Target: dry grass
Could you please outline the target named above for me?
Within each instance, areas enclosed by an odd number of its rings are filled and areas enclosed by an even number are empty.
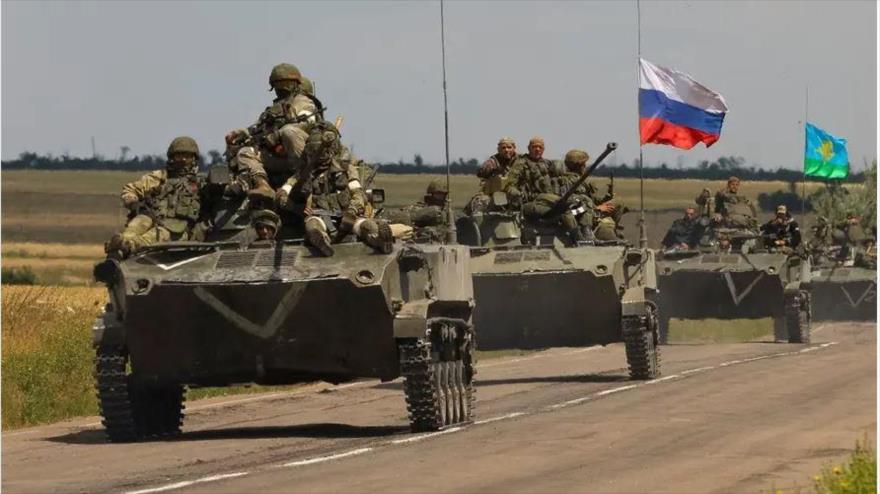
[[[0,246],[4,260],[11,258],[47,258],[56,259],[60,258],[69,259],[83,259],[94,261],[104,256],[103,246],[100,244],[75,244],[53,243],[19,242],[5,242]]]
[[[710,319],[694,320],[672,319],[670,323],[669,343],[738,343],[758,340],[773,333],[773,321],[771,317],[761,319],[742,319],[730,320]]]
[[[91,325],[100,307],[106,301],[106,291],[100,288],[69,288],[38,286],[5,286],[2,290],[2,376],[2,424],[4,428],[48,422],[73,416],[94,414],[97,410],[92,383],[92,351],[90,343]]]

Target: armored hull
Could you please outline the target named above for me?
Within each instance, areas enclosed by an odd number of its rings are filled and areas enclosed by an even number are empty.
[[[113,416],[124,396],[107,383],[125,380],[130,398],[134,389],[169,390],[189,386],[223,386],[239,383],[283,384],[320,380],[336,383],[358,378],[390,380],[403,375],[414,429],[434,429],[470,419],[472,399],[472,325],[473,295],[467,247],[439,245],[397,246],[391,254],[379,254],[359,243],[338,244],[334,257],[319,257],[307,247],[290,243],[269,244],[206,243],[156,245],[119,264],[110,260],[96,267],[96,277],[109,284],[111,303],[95,325],[94,341],[99,361],[98,387],[110,439],[131,440],[169,431],[138,423],[139,404],[129,399],[130,418],[123,419]],[[102,379],[102,368],[130,361],[130,370],[117,368]]]
[[[621,326],[623,307],[618,287],[623,286],[626,247],[585,247],[572,248],[556,247],[521,247],[513,249],[474,249],[472,256],[475,296],[479,304],[474,317],[481,330],[478,335],[479,348],[488,350],[516,348],[532,349],[559,346],[590,346],[622,341]]]
[[[876,320],[876,286],[877,274],[875,270],[858,267],[823,267],[812,271],[812,299],[813,317],[817,320]]]
[[[797,257],[773,253],[753,253],[709,254],[696,251],[662,253],[657,262],[659,295],[661,338],[665,344],[668,334],[669,318],[696,319],[710,318],[723,319],[753,319],[771,317],[777,321],[776,337],[794,342],[808,341],[809,329],[809,261]],[[806,318],[806,327],[801,320]]]

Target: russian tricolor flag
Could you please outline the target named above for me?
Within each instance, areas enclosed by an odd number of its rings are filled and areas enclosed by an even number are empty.
[[[722,96],[695,81],[688,75],[669,68],[657,66],[640,58],[639,121],[641,144],[651,143],[671,145],[683,149],[690,149],[701,141],[708,147],[719,140],[724,117],[728,109]]]

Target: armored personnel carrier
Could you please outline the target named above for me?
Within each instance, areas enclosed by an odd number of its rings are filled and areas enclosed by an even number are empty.
[[[810,289],[811,271],[809,259],[790,254],[751,251],[748,245],[755,245],[755,235],[743,234],[733,238],[733,250],[729,253],[719,253],[700,249],[660,252],[657,258],[658,299],[661,344],[667,344],[670,318],[693,319],[713,318],[722,319],[753,319],[769,317],[774,318],[774,335],[777,340],[786,340],[792,343],[810,343],[811,299]]]
[[[477,341],[480,349],[532,349],[565,346],[592,346],[624,341],[631,377],[635,379],[653,379],[660,375],[656,305],[647,299],[646,294],[656,289],[653,250],[628,248],[623,242],[572,244],[555,225],[524,221],[520,213],[508,207],[505,193],[495,192],[488,209],[457,220],[458,239],[471,247],[471,265],[476,303],[474,322],[478,328]],[[612,142],[584,175],[583,179],[617,146]]]
[[[177,243],[155,244],[122,261],[108,260],[96,266],[94,277],[108,286],[110,302],[95,324],[93,343],[96,350],[96,384],[103,422],[110,441],[132,441],[180,432],[185,387],[226,386],[242,383],[287,384],[316,381],[339,383],[359,378],[376,378],[386,381],[405,376],[404,391],[412,430],[434,430],[471,421],[474,398],[473,369],[474,329],[471,321],[474,307],[468,247],[453,245],[395,245],[391,254],[381,254],[358,242],[338,243],[333,257],[322,257],[299,241]]]
[[[870,249],[867,254],[856,259],[841,252],[841,248],[837,246],[814,252],[812,258],[813,265],[812,278],[812,301],[813,315],[816,320],[876,320],[876,286],[877,274],[875,265],[876,253],[875,248]]]

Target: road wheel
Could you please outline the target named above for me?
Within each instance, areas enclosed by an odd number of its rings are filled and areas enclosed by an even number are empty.
[[[796,293],[785,296],[785,324],[789,343],[798,343],[809,344],[811,337],[811,322],[810,295],[808,291],[801,290]]]
[[[101,346],[96,350],[95,369],[96,387],[102,421],[108,438],[111,442],[130,442],[150,438],[163,437],[179,433],[183,415],[184,389],[181,385],[150,386],[137,382],[128,368],[128,355],[124,348],[109,346]]]
[[[473,331],[463,320],[455,324],[446,321],[435,325],[427,338],[402,340],[398,342],[401,373],[404,377],[404,390],[411,427],[414,432],[425,431],[434,431],[472,421],[474,404]]]
[[[647,304],[647,314],[639,316],[627,316],[622,318],[623,330],[623,335],[631,379],[646,380],[654,379],[660,376],[659,337],[657,311],[653,304]]]

